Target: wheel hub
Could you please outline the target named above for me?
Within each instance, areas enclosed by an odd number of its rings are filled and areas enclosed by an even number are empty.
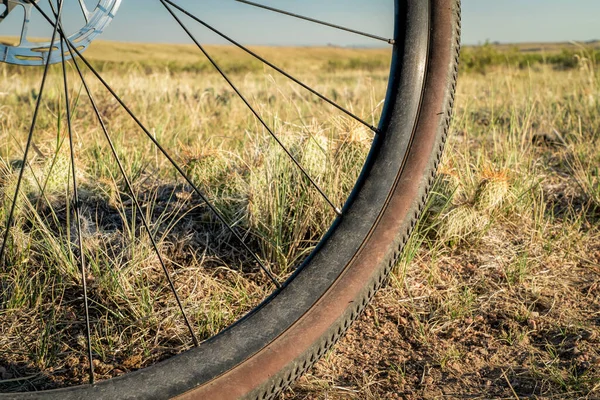
[[[56,39],[54,43],[48,42],[32,42],[28,40],[28,32],[32,13],[36,10],[31,0],[0,0],[0,23],[1,25],[11,12],[20,7],[24,9],[24,19],[19,37],[19,43],[15,45],[0,44],[0,62],[19,65],[39,66],[48,63],[52,64],[62,62],[60,51],[54,51],[60,47],[60,40]],[[85,50],[97,36],[103,32],[113,19],[120,5],[121,0],[100,0],[96,6],[90,9],[83,0],[79,0],[80,9],[85,21],[85,25],[74,33],[67,35],[67,39],[81,52]],[[65,58],[70,59],[70,53],[66,51]],[[49,61],[50,48],[53,48]],[[32,0],[37,4],[39,0]],[[51,19],[53,16],[48,15]]]

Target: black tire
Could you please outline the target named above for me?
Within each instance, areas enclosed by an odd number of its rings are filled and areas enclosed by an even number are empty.
[[[286,284],[250,314],[231,327],[194,349],[146,369],[95,385],[45,392],[44,396],[63,400],[84,398],[105,399],[129,398],[158,399],[175,397],[216,399],[241,398],[265,399],[274,397],[314,364],[340,337],[358,316],[382,284],[399,257],[425,204],[443,149],[451,116],[457,72],[460,29],[460,0],[396,0],[397,25],[394,60],[386,104],[378,135],[360,180],[344,210],[344,216],[336,222],[318,248]],[[38,393],[10,394],[11,398],[36,398]]]

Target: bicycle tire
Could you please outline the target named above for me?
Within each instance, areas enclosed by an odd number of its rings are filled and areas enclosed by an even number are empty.
[[[310,257],[284,286],[243,319],[198,347],[148,368],[90,386],[82,386],[45,392],[44,396],[63,400],[88,397],[99,399],[133,398],[154,399],[170,398],[193,399],[264,399],[273,398],[313,365],[345,332],[381,286],[398,259],[422,211],[444,148],[454,101],[460,42],[460,0],[402,1],[396,0],[396,25],[394,57],[388,92],[379,131],[361,178],[345,208],[343,214]],[[38,398],[40,393],[10,394],[14,398]]]

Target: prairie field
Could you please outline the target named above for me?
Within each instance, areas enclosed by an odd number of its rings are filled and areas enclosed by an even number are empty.
[[[566,67],[564,63],[524,62],[503,58],[502,51],[488,45],[481,48],[467,48],[462,54],[484,68],[474,69],[464,62],[459,80],[454,120],[439,176],[426,210],[400,264],[393,273],[389,282],[350,333],[290,392],[288,398],[355,399],[529,398],[550,399],[600,399],[600,85],[597,53],[581,50]],[[569,51],[557,51],[566,61]],[[524,53],[522,61],[532,56]]]
[[[251,310],[274,289],[261,265],[283,281],[315,246],[337,215],[203,55],[188,46],[96,42],[84,55],[147,128],[143,131],[79,60],[115,151],[107,139],[72,62],[67,67],[73,146],[69,142],[61,66],[51,66],[28,159],[22,162],[33,112],[38,96],[42,69],[0,65],[0,221],[7,221],[19,175],[23,177],[0,280],[0,392],[48,389],[86,382],[88,361],[81,287],[85,280],[89,298],[92,349],[97,380],[133,371],[190,348],[193,344],[168,280],[172,281],[199,341],[212,336]],[[382,290],[347,336],[282,398],[293,399],[482,398],[600,398],[600,63],[597,50],[589,47],[552,48],[552,54],[541,57],[488,45],[465,50],[450,138],[431,198],[401,261]],[[289,151],[334,204],[341,207],[351,191],[371,145],[374,134],[362,124],[326,104],[286,78],[231,47],[209,45],[208,50]],[[376,49],[304,48],[256,48],[252,49],[376,127],[387,88],[390,52]],[[152,141],[159,143],[206,198],[204,202]],[[81,230],[74,221],[73,170],[77,177]],[[77,260],[83,251],[88,275],[82,278]],[[211,203],[231,226],[228,230],[207,204]],[[242,249],[235,236],[243,238],[248,247]]]
[[[87,349],[79,254],[85,254],[92,335],[91,342],[97,379],[110,378],[145,366],[191,347],[194,343],[169,283],[171,279],[199,342],[219,332],[264,300],[275,289],[257,260],[282,283],[304,259],[336,218],[335,212],[219,74],[191,46],[130,45],[98,42],[84,55],[148,129],[144,132],[80,62],[67,66],[73,145],[69,141],[61,65],[51,66],[28,159],[22,160],[43,70],[0,65],[1,109],[0,127],[1,221],[7,221],[21,171],[23,178],[6,249],[7,268],[0,271],[3,290],[0,317],[0,364],[5,364],[3,390],[16,391],[59,387],[84,382],[87,378]],[[337,208],[342,206],[354,185],[372,141],[373,132],[350,117],[336,112],[300,87],[228,46],[207,48],[280,141]],[[309,85],[376,126],[387,88],[390,53],[382,50],[256,48]],[[107,140],[77,72],[79,65],[111,141]],[[81,231],[79,236],[73,200],[73,169],[77,177]],[[153,141],[160,144],[191,182],[184,180]],[[209,202],[232,228],[228,229],[210,208]]]

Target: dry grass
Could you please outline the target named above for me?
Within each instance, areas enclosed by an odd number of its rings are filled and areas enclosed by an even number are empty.
[[[600,83],[597,66],[590,64],[582,53],[577,69],[565,72],[542,66],[529,69],[496,67],[484,76],[475,73],[461,74],[452,133],[434,192],[424,215],[400,265],[393,274],[390,286],[382,291],[364,317],[335,350],[285,396],[293,399],[486,398],[592,399],[600,396],[600,214],[598,170],[600,150]]]
[[[97,42],[87,54],[109,82],[238,233],[265,264],[283,280],[312,249],[336,215],[220,77],[207,69],[190,46],[127,45]],[[35,133],[35,147],[24,171],[24,182],[7,250],[6,267],[0,273],[2,288],[0,319],[0,364],[4,390],[44,389],[87,380],[78,238],[73,215],[70,156],[59,66],[53,66]],[[191,341],[150,240],[74,70],[69,67],[76,160],[82,205],[83,249],[87,261],[93,344],[99,380],[137,369],[190,347]],[[271,287],[258,265],[170,165],[90,73],[86,76],[128,175],[198,337],[209,338],[244,314],[269,294]],[[342,206],[353,185],[373,138],[370,132],[271,70],[246,64],[249,57],[229,47],[212,47],[215,58],[224,64],[238,86],[290,150],[335,203]],[[292,73],[376,125],[386,90],[387,70],[383,62],[387,53],[380,50],[258,49],[269,58],[285,66],[293,53],[298,57]],[[6,220],[22,164],[21,158],[38,90],[41,69],[0,66],[1,107],[0,130],[0,220]],[[182,54],[176,64],[165,62]]]
[[[292,398],[516,398],[594,398],[600,396],[600,195],[598,166],[600,162],[600,84],[597,68],[582,51],[575,70],[559,71],[542,65],[529,68],[491,67],[486,74],[462,73],[453,132],[436,187],[418,229],[392,279],[347,338],[284,396]],[[88,55],[214,203],[270,268],[283,277],[310,250],[334,215],[299,175],[226,85],[195,55],[170,64],[168,51],[187,54],[187,47],[170,50],[151,45],[112,47],[99,41]],[[68,204],[69,162],[59,78],[55,68],[36,134],[36,149],[25,171],[25,195],[19,199],[18,218],[9,250],[10,270],[0,272],[2,288],[0,319],[0,374],[2,390],[31,390],[85,381],[85,348],[75,237]],[[93,344],[99,378],[119,375],[189,347],[190,341],[139,218],[83,95],[74,97],[77,164],[82,189],[85,252],[90,268],[88,279],[92,304]],[[236,249],[234,240],[184,184],[113,101],[93,83],[97,99],[153,229],[196,330],[203,339],[215,333],[248,310],[269,292],[267,281],[249,255]],[[297,157],[337,203],[343,203],[371,142],[367,130],[340,116],[293,85],[228,48],[211,48]],[[385,90],[387,54],[379,50],[257,48],[281,65],[291,65],[288,55],[299,50],[302,56],[292,73],[376,124]],[[3,221],[20,164],[16,156],[22,149],[40,74],[0,65],[0,183]]]

